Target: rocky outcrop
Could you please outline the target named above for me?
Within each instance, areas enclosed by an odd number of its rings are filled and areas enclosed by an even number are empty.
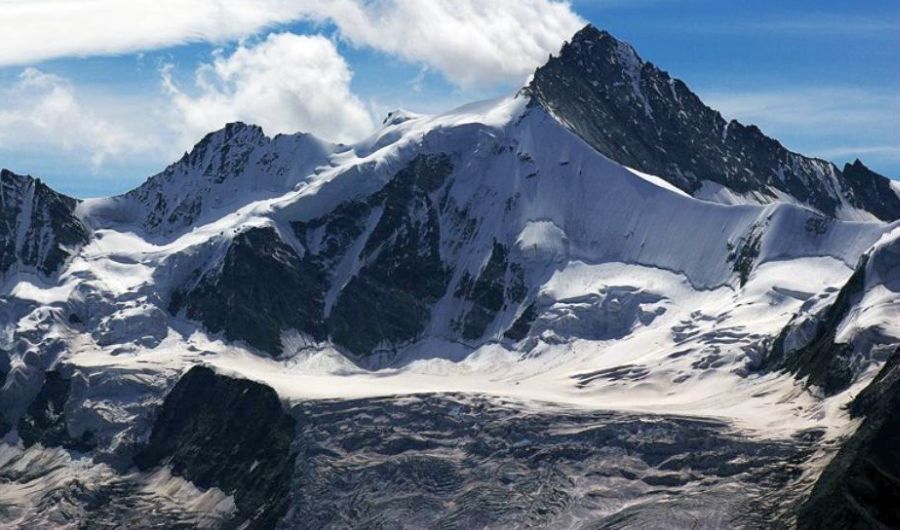
[[[864,419],[858,429],[846,442],[824,471],[814,487],[811,495],[798,512],[798,529],[804,530],[900,528],[900,417],[897,413],[900,408],[900,350],[885,365],[872,383],[850,404],[851,416]]]
[[[892,187],[890,180],[866,167],[858,158],[853,164],[845,164],[842,174],[846,182],[851,188],[857,203],[863,206],[881,220],[893,220],[897,218],[897,213],[900,208],[900,199]]]
[[[18,433],[26,448],[38,443],[46,447],[62,447],[79,451],[90,451],[94,446],[93,434],[88,430],[84,431],[81,437],[74,437],[69,433],[66,410],[66,406],[69,399],[71,388],[71,379],[65,376],[60,372],[55,370],[46,373],[45,381],[38,394],[18,423]]]
[[[202,275],[194,285],[176,291],[171,298],[170,311],[176,314],[183,309],[189,318],[200,321],[213,333],[222,332],[228,340],[241,341],[275,356],[282,352],[281,333],[289,329],[295,329],[317,340],[325,339],[326,329],[323,320],[323,272],[306,260],[302,260],[293,248],[286,244],[272,226],[245,229],[232,240],[221,264]]]
[[[250,381],[220,375],[205,367],[195,366],[183,376],[167,396],[154,423],[148,444],[134,459],[142,472],[168,465],[172,472],[203,488],[215,487],[233,496],[238,512],[233,523],[244,528],[273,528],[290,503],[290,482],[294,456],[290,447],[295,434],[296,422],[283,408],[276,394],[270,387]]]
[[[34,270],[46,275],[52,274],[89,239],[89,229],[73,214],[78,202],[72,198],[55,192],[38,179],[13,173],[5,169],[0,171],[0,275],[7,273],[12,269]]]
[[[822,315],[817,318],[814,331],[808,341],[799,348],[788,350],[786,343],[788,336],[797,323],[793,321],[786,326],[775,340],[761,368],[784,370],[794,373],[798,379],[807,379],[808,383],[820,387],[826,395],[830,396],[846,389],[852,382],[855,375],[859,370],[852,366],[852,345],[835,341],[838,327],[864,293],[867,258],[865,256],[854,273],[838,293],[833,303],[825,309]]]
[[[509,256],[510,252],[509,248],[495,241],[489,259],[475,279],[465,274],[455,295],[471,303],[471,307],[461,322],[462,337],[470,341],[481,338],[500,312],[508,305],[520,305],[528,292],[524,284],[523,271],[520,265],[510,260]]]
[[[776,338],[763,364],[763,368],[787,370],[821,389],[827,397],[848,388],[869,370],[879,367],[889,359],[900,342],[900,328],[897,316],[897,294],[900,290],[900,237],[897,231],[890,231],[862,256],[854,272],[840,289],[831,288],[807,301]]]
[[[365,264],[342,290],[329,317],[329,328],[335,342],[358,354],[369,354],[382,345],[392,346],[410,342],[421,334],[430,319],[432,306],[446,291],[449,281],[449,272],[442,259],[440,251],[441,236],[438,204],[435,194],[444,184],[453,167],[447,155],[423,155],[416,158],[382,189],[367,201],[372,209],[379,208],[381,213],[362,250],[359,260]]]

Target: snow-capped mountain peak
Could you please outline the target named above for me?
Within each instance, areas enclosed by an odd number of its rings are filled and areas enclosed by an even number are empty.
[[[601,153],[629,167],[663,178],[692,195],[710,200],[761,204],[787,200],[810,207],[826,215],[851,219],[876,218],[887,221],[900,218],[900,197],[892,190],[888,179],[872,172],[846,175],[831,163],[792,152],[754,126],[746,126],[734,120],[727,121],[716,111],[705,105],[685,84],[654,65],[641,59],[631,46],[589,25],[579,32],[545,65],[538,69],[526,90],[534,100]]]
[[[228,124],[222,129],[207,135],[179,160],[132,191],[113,198],[87,201],[80,210],[85,217],[121,223],[138,225],[148,233],[168,237],[191,227],[211,221],[256,200],[282,195],[297,186],[327,160],[337,147],[308,134],[279,135],[273,138],[268,138],[260,127],[237,122]]]

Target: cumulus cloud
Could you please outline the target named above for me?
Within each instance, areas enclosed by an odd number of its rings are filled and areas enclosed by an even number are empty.
[[[321,36],[304,36],[282,33],[270,35],[262,41],[238,46],[228,53],[217,52],[193,72],[194,83],[177,84],[168,68],[162,71],[162,92],[152,92],[133,97],[124,94],[98,92],[97,87],[76,86],[68,79],[31,67],[26,68],[8,84],[0,87],[0,152],[17,155],[7,163],[21,168],[19,158],[40,155],[42,159],[64,153],[73,168],[87,166],[99,174],[103,166],[127,164],[147,165],[151,161],[160,167],[194,144],[203,135],[234,120],[261,125],[268,134],[308,132],[329,140],[344,141],[359,139],[374,130],[371,115],[350,89],[351,71],[331,41]]]
[[[334,24],[345,39],[355,45],[373,48],[433,68],[460,86],[488,85],[500,82],[520,82],[585,23],[565,1],[555,0],[128,0],[0,0],[0,31],[4,45],[0,50],[0,65],[27,64],[58,57],[116,54],[155,49],[192,41],[224,42],[255,34],[267,27],[302,19]]]
[[[351,71],[331,41],[321,36],[303,36],[286,33],[270,34],[265,40],[250,46],[241,45],[228,56],[219,52],[212,63],[202,65],[197,69],[195,93],[190,93],[173,81],[167,69],[162,70],[164,86],[171,97],[175,115],[180,119],[175,122],[188,141],[232,121],[244,121],[261,125],[267,134],[309,132],[328,139],[339,141],[357,139],[372,131],[372,121],[364,106],[350,91]]]
[[[79,100],[74,89],[66,79],[32,68],[27,68],[18,77],[14,84],[0,91],[0,148],[28,150],[37,148],[60,149],[87,156],[96,167],[108,157],[152,149],[152,142],[131,132],[127,129],[98,115]]]

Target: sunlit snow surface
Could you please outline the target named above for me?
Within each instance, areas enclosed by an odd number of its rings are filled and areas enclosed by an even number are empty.
[[[702,200],[694,199],[656,177],[627,169],[602,157],[538,109],[526,109],[524,98],[505,98],[434,117],[396,114],[375,136],[355,146],[291,143],[293,149],[312,149],[316,163],[277,182],[254,181],[249,195],[220,193],[194,226],[167,225],[149,234],[130,219],[142,216],[119,198],[87,201],[79,212],[94,229],[93,237],[53,283],[23,271],[5,281],[0,306],[6,325],[0,332],[12,359],[6,387],[32,393],[40,372],[62,362],[77,367],[87,381],[81,421],[110,436],[109,457],[115,460],[120,440],[141,437],[149,412],[184,369],[198,363],[270,385],[300,416],[332,409],[340,421],[366,432],[374,416],[389,424],[398,417],[424,424],[465,412],[467,420],[437,429],[435,451],[451,462],[450,485],[435,484],[427,502],[464,504],[464,492],[502,487],[484,477],[517,476],[558,490],[561,504],[545,513],[528,513],[525,490],[510,488],[483,497],[510,506],[509,518],[484,523],[512,526],[515,518],[561,527],[596,518],[642,512],[646,503],[672,503],[668,511],[634,516],[648,526],[666,526],[665,513],[704,519],[706,527],[720,527],[751,508],[733,501],[736,494],[759,500],[794,480],[808,480],[833,442],[851,427],[842,406],[867,380],[832,398],[822,399],[788,375],[755,371],[764,351],[796,312],[827,298],[848,279],[860,255],[892,228],[879,223],[829,221],[825,232],[807,229],[818,216],[793,204],[752,205],[709,187]],[[450,152],[465,155],[454,171],[450,194],[480,222],[478,245],[488,248],[495,237],[513,242],[542,308],[529,337],[515,344],[498,340],[464,345],[450,333],[449,316],[459,312],[450,296],[438,302],[424,338],[395,354],[356,360],[327,344],[312,345],[297,333],[285,332],[286,357],[275,360],[205,333],[198,325],[168,314],[165,295],[197,267],[212,267],[237,229],[272,225],[292,244],[286,222],[320,216],[341,202],[373,192],[417,152]],[[0,470],[10,480],[0,485],[0,523],[28,522],[59,482],[83,481],[98,491],[114,485],[141,510],[145,506],[180,506],[173,520],[214,525],[234,508],[222,491],[194,492],[171,475],[129,476],[52,450],[20,449],[6,445]],[[722,446],[710,461],[758,463],[757,470],[713,471],[697,462],[664,473],[659,459],[634,449],[646,433],[660,432],[661,440],[695,436],[669,455],[694,453],[701,437],[721,437]],[[463,437],[477,445],[479,423],[488,430],[534,422],[534,441],[526,430],[491,435],[498,445],[482,457],[491,467],[481,469],[438,437]],[[577,468],[570,454],[544,467],[529,463],[544,442],[550,453],[569,443],[559,432],[593,432],[586,458],[592,463]],[[760,233],[759,256],[744,286],[736,281],[727,246]],[[353,507],[353,500],[320,491],[323,497],[288,517],[316,517]],[[804,464],[771,480],[753,475],[799,455]],[[72,307],[93,315],[91,333],[78,331],[65,320]],[[894,312],[854,316],[843,330],[871,327],[864,319],[898,322]],[[403,459],[363,444],[357,456],[386,465]],[[29,458],[43,459],[36,482],[12,475]],[[364,524],[366,514],[403,512],[387,501],[354,512]],[[466,255],[454,254],[446,241],[445,257],[460,269],[467,265]],[[316,481],[339,480],[315,466],[306,469]],[[485,507],[449,520],[465,526]],[[349,481],[365,481],[365,472],[344,467]],[[873,290],[866,296],[890,298],[893,292]],[[440,523],[437,516],[415,522],[428,527]],[[312,423],[310,429],[334,429],[326,422]],[[618,445],[608,442],[619,435],[633,438]],[[128,389],[110,398],[109,386]],[[371,411],[354,419],[354,407]],[[421,398],[372,399],[416,394]],[[542,469],[561,476],[539,477]],[[884,299],[863,304],[889,306]],[[354,275],[352,264],[339,274]]]

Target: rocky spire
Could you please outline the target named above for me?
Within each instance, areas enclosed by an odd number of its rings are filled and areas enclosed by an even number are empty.
[[[704,104],[684,83],[641,58],[631,46],[592,26],[586,26],[561,48],[560,53],[538,69],[526,90],[535,105],[540,105],[566,126],[607,157],[633,168],[660,176],[688,193],[701,194],[705,183],[713,183],[761,202],[772,202],[786,194],[828,216],[840,216],[843,208],[858,208],[884,220],[900,219],[900,199],[890,188],[888,179],[874,174],[861,179],[848,179],[831,163],[793,153],[755,127],[724,119],[718,112]]]

